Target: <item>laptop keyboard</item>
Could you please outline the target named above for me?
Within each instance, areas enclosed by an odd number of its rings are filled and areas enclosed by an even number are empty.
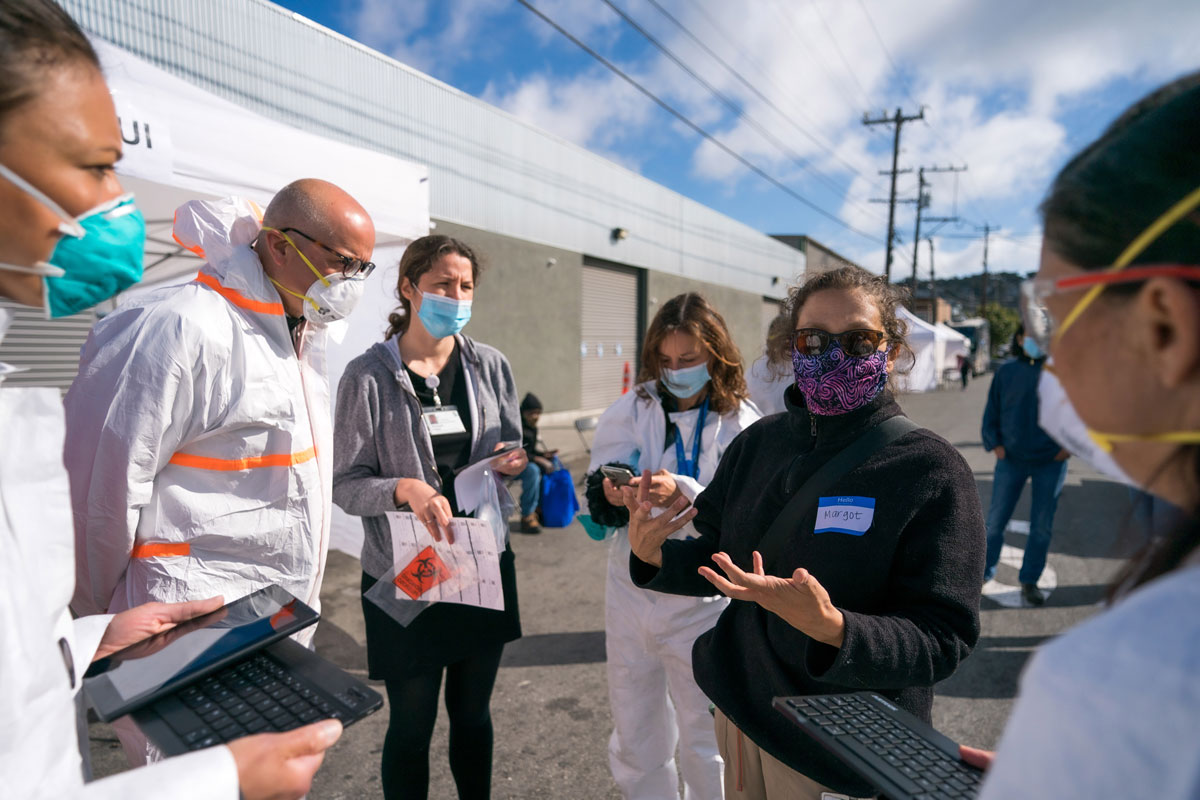
[[[264,654],[258,653],[237,665],[220,671],[156,703],[156,711],[183,740],[190,750],[198,750],[254,733],[285,731],[326,718],[345,719],[343,711],[331,702],[328,696],[295,677]]]
[[[787,704],[819,727],[910,794],[914,800],[969,800],[976,796],[982,777],[981,773],[948,754],[857,695],[794,697],[786,700]]]

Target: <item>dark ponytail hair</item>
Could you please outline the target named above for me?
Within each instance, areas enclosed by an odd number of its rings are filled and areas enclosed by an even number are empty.
[[[53,69],[71,66],[83,66],[100,70],[99,60],[88,38],[70,16],[52,0],[1,0],[0,5],[0,131],[14,110],[37,97],[47,73]]]
[[[473,280],[477,282],[482,268],[475,252],[462,241],[443,235],[429,235],[418,239],[409,244],[405,250],[400,262],[397,286],[397,296],[401,306],[389,316],[389,327],[386,332],[385,339],[389,339],[406,331],[412,316],[412,307],[410,302],[400,291],[406,277],[415,289],[422,275],[430,271],[439,259],[447,255],[458,255],[466,259],[471,263]]]
[[[1042,206],[1045,247],[1065,260],[1086,270],[1102,269],[1114,263],[1124,249],[1167,210],[1200,185],[1200,72],[1195,72],[1162,87],[1128,108],[1098,139],[1068,163],[1057,176]],[[1152,543],[1131,561],[1113,583],[1113,593],[1125,592],[1177,568],[1200,544],[1200,446],[1187,446],[1179,450],[1175,458],[1191,467],[1197,499],[1187,511],[1190,519],[1165,539]],[[1200,264],[1200,212],[1194,211],[1168,229],[1133,260],[1133,264],[1168,263]],[[1101,299],[1118,302],[1141,291],[1140,283],[1107,286]]]

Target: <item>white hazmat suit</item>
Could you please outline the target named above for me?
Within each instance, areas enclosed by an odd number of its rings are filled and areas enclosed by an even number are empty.
[[[309,320],[290,330],[280,297],[251,246],[261,230],[261,211],[250,201],[233,199],[189,202],[176,210],[173,237],[207,261],[192,283],[157,290],[119,307],[96,324],[84,348],[78,376],[66,397],[67,433],[66,465],[70,475],[78,558],[73,610],[78,614],[115,613],[149,601],[180,602],[222,595],[227,603],[270,584],[277,583],[317,611],[331,524],[332,464],[332,417],[325,361],[326,329]],[[132,764],[157,756],[130,722],[115,725]],[[309,626],[293,638],[310,645],[316,626]]]
[[[708,700],[693,680],[691,652],[695,639],[713,626],[729,601],[720,595],[700,598],[662,594],[638,588],[632,582],[629,571],[630,548],[626,528],[620,528],[612,539],[606,588],[606,634],[607,672],[614,728],[609,747],[611,772],[624,797],[634,800],[677,800],[679,792],[674,755],[678,743],[686,800],[708,800],[722,797],[722,761],[719,755]],[[710,481],[728,444],[760,415],[750,401],[723,415],[708,412],[702,435],[697,479],[678,474],[675,446],[664,448],[668,419],[652,381],[637,386],[614,403],[600,418],[592,449],[589,473],[612,461],[634,465],[637,471],[667,469],[683,494],[693,501]],[[698,408],[670,415],[688,457],[699,415]],[[687,528],[672,535],[676,539],[686,536]]]
[[[61,458],[64,435],[63,409],[58,391],[50,388],[6,388],[0,385],[0,516],[0,767],[4,796],[16,798],[124,798],[157,796],[169,785],[172,798],[238,798],[237,768],[229,749],[220,745],[147,768],[126,772],[85,785],[81,748],[87,739],[77,728],[77,697],[81,680],[112,617],[95,616],[72,619],[67,607],[74,585],[74,546],[67,477]]]

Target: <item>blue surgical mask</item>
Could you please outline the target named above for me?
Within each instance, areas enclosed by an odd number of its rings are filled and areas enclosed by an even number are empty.
[[[1043,358],[1045,354],[1032,336],[1024,336],[1022,347],[1027,356],[1032,359],[1038,359]]]
[[[416,314],[428,332],[436,339],[440,339],[457,334],[463,329],[471,318],[472,300],[457,300],[443,296],[422,292],[422,304]]]
[[[663,369],[662,382],[666,389],[677,398],[683,399],[691,397],[699,393],[710,380],[707,363],[703,363],[695,366],[676,370],[668,368]]]
[[[75,218],[70,217],[58,204],[4,165],[0,163],[0,174],[57,214],[63,222],[58,226],[62,234],[48,261],[29,266],[0,265],[4,269],[42,275],[45,281],[46,307],[51,318],[68,316],[89,308],[113,296],[141,279],[146,232],[144,219],[130,193],[111,200]]]

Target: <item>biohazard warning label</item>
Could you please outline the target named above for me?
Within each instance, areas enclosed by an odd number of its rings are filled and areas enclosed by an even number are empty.
[[[453,574],[434,550],[431,545],[423,550],[402,570],[396,576],[394,583],[399,589],[415,600],[434,587],[450,579]]]

